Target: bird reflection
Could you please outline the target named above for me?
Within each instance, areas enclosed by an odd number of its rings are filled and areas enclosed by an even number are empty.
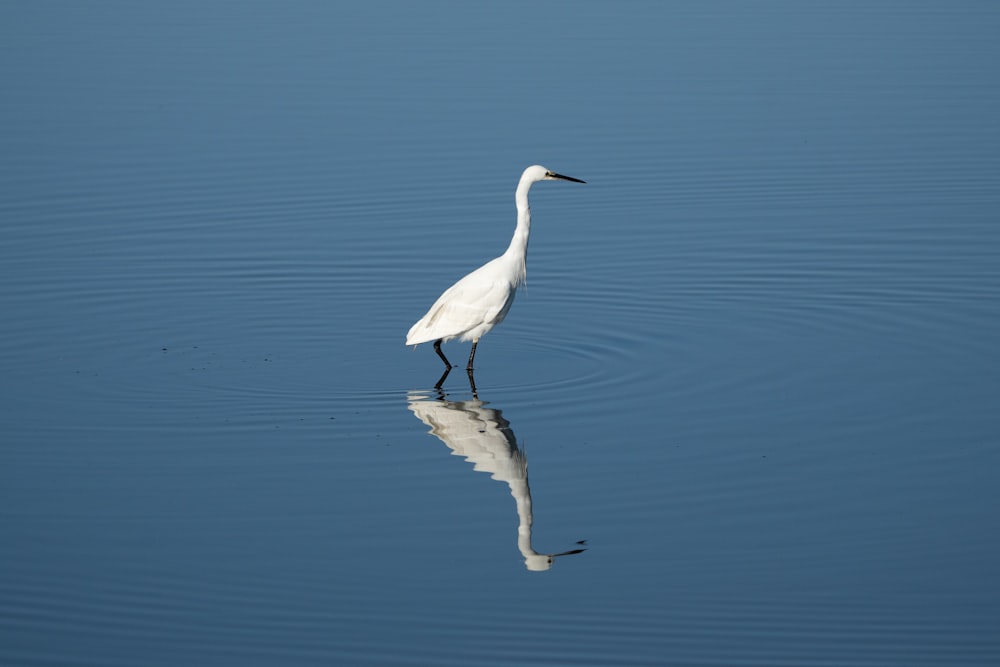
[[[473,470],[490,473],[492,478],[507,483],[515,500],[519,520],[518,533],[518,547],[525,560],[526,569],[533,571],[549,570],[556,557],[581,553],[586,549],[580,548],[554,554],[539,553],[532,547],[532,504],[527,472],[527,460],[524,452],[518,448],[514,434],[500,410],[487,407],[477,396],[473,379],[470,373],[470,384],[473,388],[473,399],[465,401],[448,401],[440,390],[433,395],[412,391],[408,397],[409,409],[423,422],[431,428],[430,432],[444,442],[452,451],[474,465]]]

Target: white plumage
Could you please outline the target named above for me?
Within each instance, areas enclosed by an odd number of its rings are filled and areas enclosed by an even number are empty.
[[[517,287],[524,282],[526,274],[525,264],[530,228],[530,210],[528,202],[528,192],[533,184],[542,180],[562,180],[585,183],[578,179],[561,175],[536,164],[523,172],[516,190],[517,224],[509,246],[503,254],[463,277],[444,292],[421,319],[412,326],[407,334],[406,346],[434,341],[434,349],[450,370],[451,364],[440,349],[441,343],[457,338],[463,341],[473,340],[467,368],[470,372],[473,368],[473,361],[479,339],[505,318],[513,302]]]

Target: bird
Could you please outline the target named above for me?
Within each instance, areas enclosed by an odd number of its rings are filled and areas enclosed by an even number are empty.
[[[526,275],[526,258],[530,229],[530,211],[527,194],[534,183],[545,180],[560,180],[581,183],[585,181],[557,173],[540,165],[526,167],[521,176],[515,192],[517,223],[509,245],[504,253],[464,276],[443,292],[426,313],[408,331],[405,344],[414,346],[433,341],[434,350],[449,370],[453,367],[441,349],[441,344],[450,340],[473,341],[466,369],[471,375],[478,342],[483,336],[504,320],[512,305],[517,287],[525,282]]]

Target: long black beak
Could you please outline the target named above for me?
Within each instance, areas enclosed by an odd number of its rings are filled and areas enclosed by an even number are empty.
[[[575,178],[558,174],[553,172],[549,172],[549,177],[553,179],[558,179],[565,180],[578,183],[586,183],[585,181]]]

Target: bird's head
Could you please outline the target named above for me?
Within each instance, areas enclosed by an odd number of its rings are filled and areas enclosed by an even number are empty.
[[[527,168],[523,173],[521,179],[521,183],[533,183],[544,180],[563,180],[580,183],[586,182],[572,177],[565,176],[554,172],[540,165],[534,165]]]

